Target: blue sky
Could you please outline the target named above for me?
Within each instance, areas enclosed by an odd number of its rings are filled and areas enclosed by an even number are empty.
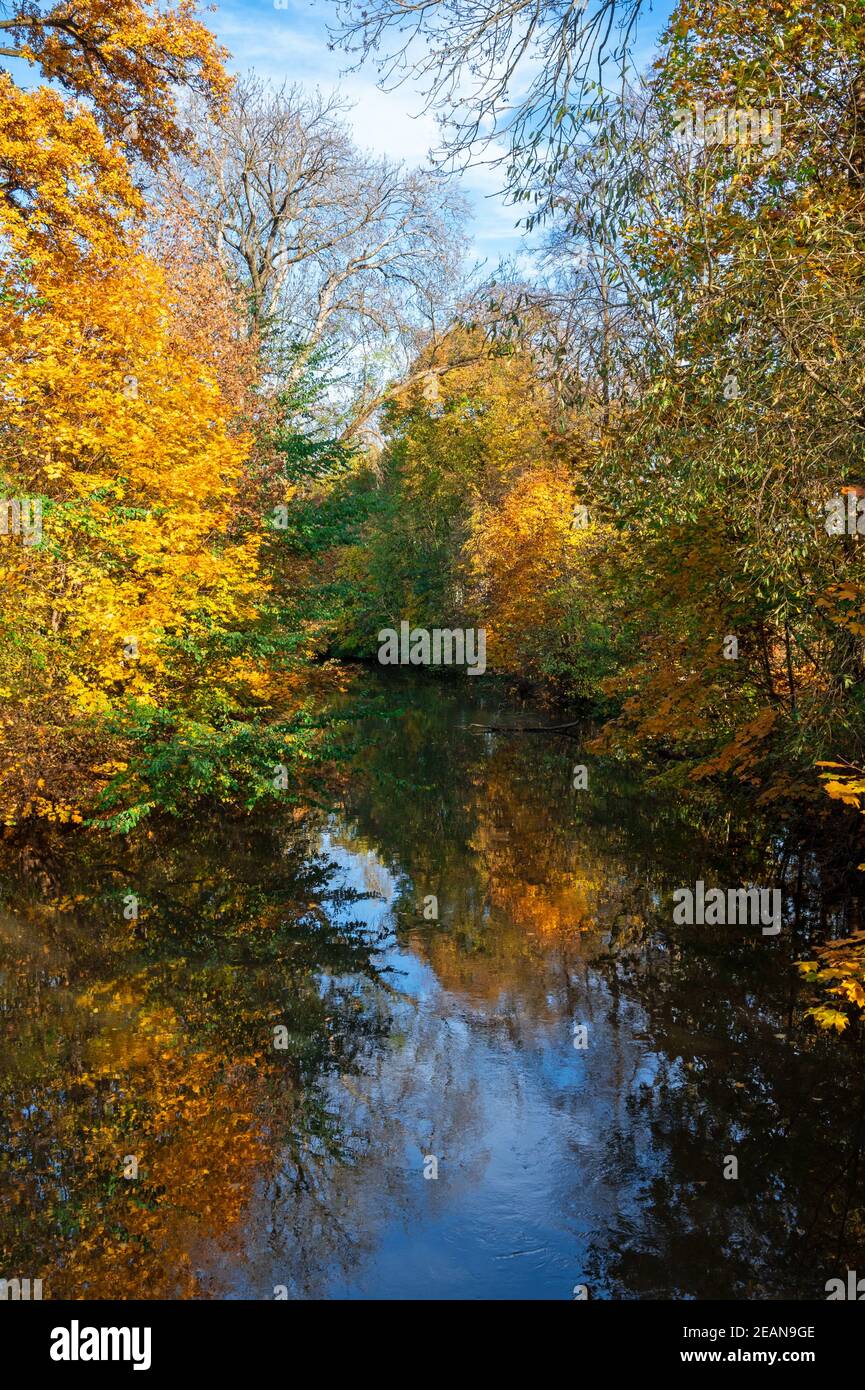
[[[346,73],[346,55],[328,50],[328,22],[333,20],[335,6],[323,0],[281,0],[279,9],[272,0],[228,0],[201,17],[233,55],[228,67],[237,73],[252,70],[277,82],[298,82],[330,92],[337,88],[353,105],[347,118],[358,144],[373,151],[415,164],[426,163],[429,151],[437,145],[437,130],[433,116],[422,112],[423,101],[419,89],[408,82],[392,93],[378,90],[372,68]],[[498,192],[499,175],[494,169],[478,167],[459,174],[460,187],[469,199],[473,215],[471,227],[475,256],[492,267],[500,257],[518,253],[524,240],[515,226],[516,212],[506,207]],[[656,0],[639,22],[634,58],[638,68],[648,64],[656,41],[673,7],[673,0]]]

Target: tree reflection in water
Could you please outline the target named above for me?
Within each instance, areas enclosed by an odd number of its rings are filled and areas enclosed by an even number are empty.
[[[405,715],[369,723],[349,772],[335,777],[332,812],[281,810],[240,822],[196,820],[193,831],[164,827],[61,858],[48,847],[6,856],[0,924],[3,1026],[2,1273],[43,1278],[46,1297],[292,1296],[567,1297],[580,1281],[597,1297],[824,1297],[825,1280],[865,1262],[865,1079],[861,1036],[833,1040],[811,1032],[793,965],[823,933],[844,934],[861,924],[848,866],[855,846],[826,848],[755,820],[746,839],[707,806],[648,793],[613,769],[591,764],[587,792],[572,789],[580,740],[477,735],[466,726],[501,716],[498,694],[410,683]],[[744,928],[673,927],[671,892],[693,881],[784,884],[786,928],[776,940]],[[738,1157],[739,1178],[724,1179],[724,1157]],[[578,1023],[588,1025],[588,1048],[572,1046]],[[437,897],[438,920],[423,918],[425,896]],[[130,892],[139,898],[138,920],[123,916]],[[427,1155],[438,1158],[438,1179],[424,1179]],[[128,1155],[138,1158],[138,1179],[123,1177]],[[274,1048],[275,1026],[286,1028],[287,1049]]]

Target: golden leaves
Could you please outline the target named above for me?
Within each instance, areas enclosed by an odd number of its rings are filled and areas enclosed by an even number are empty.
[[[816,986],[861,1014],[865,1012],[865,931],[817,948],[815,953],[816,959],[797,963],[797,967],[807,982]],[[820,1028],[841,1033],[850,1025],[850,1012],[827,1002],[810,1008],[805,1012],[812,1017]]]
[[[259,531],[237,525],[237,509],[252,440],[233,415],[240,398],[232,385],[233,407],[221,392],[220,380],[231,381],[229,342],[243,340],[225,297],[213,293],[218,351],[200,355],[209,336],[201,317],[208,271],[200,266],[186,277],[197,286],[198,317],[193,325],[161,267],[139,247],[142,203],[121,150],[107,142],[96,117],[46,87],[24,93],[0,74],[0,164],[10,195],[0,205],[0,237],[4,242],[4,313],[0,322],[0,429],[7,444],[4,460],[7,487],[16,495],[41,499],[44,543],[0,550],[0,564],[10,636],[0,650],[0,681],[18,699],[14,718],[0,730],[3,743],[25,749],[12,778],[4,780],[2,810],[8,823],[32,815],[65,824],[82,820],[77,789],[88,782],[87,765],[64,767],[72,726],[103,716],[129,695],[152,706],[203,674],[177,657],[179,643],[206,644],[214,633],[250,619],[260,592],[258,568]],[[141,35],[163,33],[174,57],[209,52],[213,41],[190,30],[192,7],[156,20],[131,0],[116,6],[84,5],[78,22],[98,28],[98,43],[116,56],[125,24],[144,24]],[[173,285],[181,284],[180,262],[201,252],[187,241],[179,246],[172,265]],[[134,81],[138,40],[129,34],[127,81]],[[33,720],[47,708],[52,712],[37,738]],[[32,774],[48,767],[52,775],[41,789]],[[13,634],[27,631],[28,655]],[[206,673],[216,686],[221,673],[213,668]],[[150,86],[141,98],[159,100]],[[162,82],[155,69],[146,82]]]

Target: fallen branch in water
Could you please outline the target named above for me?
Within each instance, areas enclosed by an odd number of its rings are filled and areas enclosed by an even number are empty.
[[[467,727],[473,729],[479,729],[489,732],[518,733],[543,733],[563,731],[582,726],[585,722],[580,720],[553,726],[518,726],[470,723]]]

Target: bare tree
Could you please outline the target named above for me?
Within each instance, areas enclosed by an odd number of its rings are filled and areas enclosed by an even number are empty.
[[[224,120],[197,128],[197,155],[175,170],[172,194],[187,200],[229,275],[247,294],[251,327],[282,348],[282,376],[288,386],[300,379],[314,353],[326,351],[331,365],[352,383],[355,413],[380,394],[383,380],[400,372],[417,345],[418,336],[434,333],[456,299],[463,251],[464,200],[434,170],[416,170],[358,151],[343,124],[344,103],[294,86],[276,89],[251,76],[238,84]]]
[[[681,155],[665,136],[647,88],[639,85],[597,111],[593,130],[561,162],[550,185],[550,216],[539,265],[542,277],[534,292],[545,304],[555,325],[562,388],[566,399],[575,390],[584,403],[592,401],[603,429],[610,426],[612,403],[641,390],[649,361],[672,350],[671,334],[635,260],[628,233],[643,214],[676,204],[682,185]]]

